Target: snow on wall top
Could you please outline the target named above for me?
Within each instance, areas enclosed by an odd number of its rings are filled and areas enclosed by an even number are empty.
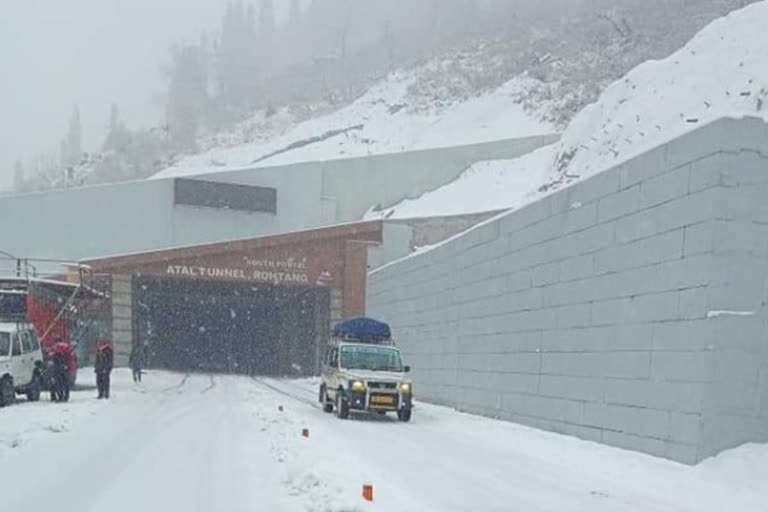
[[[753,116],[768,119],[768,1],[763,1],[734,12],[710,24],[680,50],[663,60],[645,62],[605,89],[597,102],[587,107],[574,117],[558,143],[517,159],[475,165],[454,182],[414,200],[404,202],[382,212],[369,212],[368,217],[400,218],[451,215],[521,207],[556,189],[606,170],[719,118]]]
[[[405,200],[394,207],[380,211],[371,210],[364,216],[369,219],[384,218],[400,219],[458,215],[508,209],[522,206],[542,196],[537,187],[549,179],[557,148],[551,144],[517,159],[479,162],[466,171],[455,181],[412,200]]]
[[[372,88],[354,103],[335,112],[296,124],[277,116],[274,120],[260,122],[253,141],[228,148],[215,148],[203,153],[186,157],[177,164],[154,177],[180,176],[251,167],[281,165],[299,162],[316,161],[435,148],[554,133],[557,129],[549,123],[538,119],[535,113],[527,112],[518,99],[535,81],[526,77],[517,77],[494,91],[445,106],[413,104],[408,97],[408,88],[415,80],[414,74],[409,72],[395,72]],[[298,146],[286,151],[291,145]]]

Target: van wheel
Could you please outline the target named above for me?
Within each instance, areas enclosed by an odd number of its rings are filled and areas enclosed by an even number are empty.
[[[334,408],[333,403],[329,402],[325,385],[323,383],[320,387],[319,396],[319,401],[322,405],[323,411],[327,413],[332,413]]]
[[[323,405],[323,412],[332,413],[333,411],[333,403],[328,398],[328,391],[325,387],[324,383],[320,388],[320,401]]]
[[[347,419],[349,416],[349,404],[344,400],[343,395],[343,390],[338,390],[336,397],[336,414],[339,419]]]
[[[0,380],[0,407],[3,407],[11,405],[15,402],[16,397],[13,383],[13,379],[8,375]]]
[[[412,409],[408,408],[406,409],[402,409],[398,411],[398,420],[402,422],[409,422],[411,419],[411,410]]]
[[[26,393],[27,399],[31,402],[36,402],[40,400],[42,385],[40,376],[36,374],[33,378],[32,382],[29,386]]]

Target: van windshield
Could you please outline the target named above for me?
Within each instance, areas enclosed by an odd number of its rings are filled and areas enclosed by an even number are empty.
[[[341,349],[341,367],[345,369],[360,369],[376,371],[386,371],[403,372],[400,354],[397,349],[375,346],[343,346]]]
[[[0,332],[0,357],[8,356],[10,347],[10,334],[5,332]]]

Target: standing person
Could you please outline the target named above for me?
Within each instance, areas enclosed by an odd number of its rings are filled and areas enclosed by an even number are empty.
[[[51,394],[54,401],[69,401],[70,387],[69,368],[68,363],[71,356],[71,348],[68,344],[63,342],[61,338],[57,338],[50,351],[51,366],[49,367],[50,377]]]
[[[113,349],[109,343],[102,341],[97,346],[97,350],[95,362],[95,369],[98,392],[98,399],[109,399],[110,389],[110,376],[113,366]]]
[[[131,368],[133,376],[134,383],[140,383],[142,376],[142,369],[144,365],[144,351],[142,345],[137,344],[132,347],[131,353],[129,357],[129,365]]]

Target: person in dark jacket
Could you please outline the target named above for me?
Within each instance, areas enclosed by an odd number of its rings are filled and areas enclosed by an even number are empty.
[[[95,369],[98,392],[98,399],[109,399],[110,391],[110,378],[113,367],[113,350],[110,344],[106,342],[100,342],[97,346],[95,365]]]
[[[70,394],[70,384],[68,363],[71,356],[71,347],[59,338],[57,338],[49,353],[50,364],[48,370],[49,385],[51,393],[52,400],[68,402]]]
[[[144,349],[142,345],[137,344],[132,347],[131,353],[129,357],[129,365],[132,371],[133,377],[134,382],[139,383],[141,382],[142,375],[142,371],[144,364]]]

